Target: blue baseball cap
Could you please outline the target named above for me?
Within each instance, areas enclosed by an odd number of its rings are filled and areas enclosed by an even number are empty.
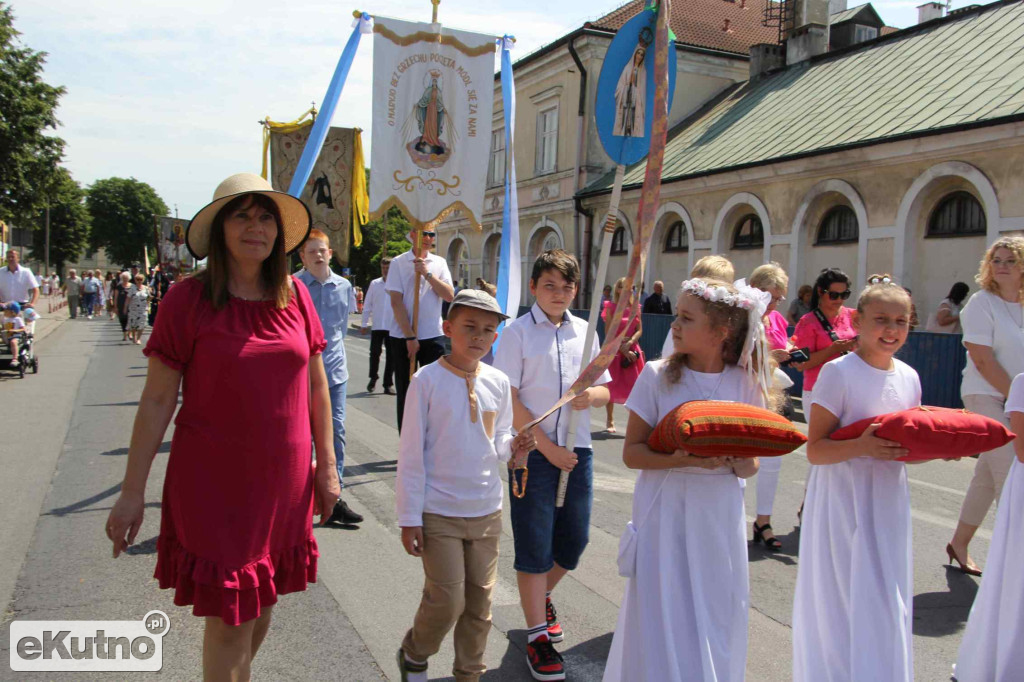
[[[6,309],[15,313],[16,314],[20,314],[21,310],[20,304],[16,302],[11,302],[6,305]]]

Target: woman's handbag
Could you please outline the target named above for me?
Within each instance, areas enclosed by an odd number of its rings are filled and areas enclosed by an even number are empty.
[[[620,538],[617,560],[618,572],[621,577],[632,578],[636,576],[638,545],[638,528],[631,519],[627,524],[623,533]],[[644,524],[649,518],[655,504],[659,498],[661,490],[667,478],[671,475],[671,471],[667,471],[650,503],[643,519]]]

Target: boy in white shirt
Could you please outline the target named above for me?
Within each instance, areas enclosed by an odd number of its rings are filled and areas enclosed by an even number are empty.
[[[565,637],[550,595],[567,572],[576,568],[587,544],[593,493],[593,471],[589,407],[603,407],[608,401],[610,376],[606,370],[592,386],[538,424],[536,450],[528,455],[530,492],[520,499],[513,497],[510,501],[518,587],[527,627],[527,660],[534,680],[565,680],[564,662],[553,646]],[[521,427],[551,407],[573,384],[581,372],[587,321],[570,314],[568,309],[576,294],[581,274],[575,257],[561,249],[543,252],[533,264],[529,291],[537,298],[530,311],[505,327],[493,363],[509,377],[513,394],[514,424]],[[564,506],[556,508],[556,493],[562,471],[569,474]],[[580,410],[573,451],[568,450],[570,411]],[[590,355],[595,357],[600,348],[595,338]]]
[[[457,680],[476,680],[486,671],[483,656],[491,621],[491,593],[497,578],[498,541],[501,533],[502,481],[499,474],[500,463],[525,457],[535,443],[528,431],[512,436],[513,409],[509,379],[501,372],[480,362],[494,342],[498,325],[506,318],[494,298],[479,290],[462,290],[454,299],[442,331],[451,339],[452,353],[420,369],[410,382],[401,435],[396,490],[396,504],[404,549],[411,555],[422,558],[425,575],[423,597],[411,629],[407,633],[397,654],[402,682],[427,682],[427,658],[436,653],[449,630],[456,625],[454,675]]]

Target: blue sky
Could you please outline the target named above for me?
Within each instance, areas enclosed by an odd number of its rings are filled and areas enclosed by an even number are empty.
[[[261,157],[261,119],[291,120],[321,100],[350,30],[353,9],[411,20],[430,21],[430,0],[366,0],[347,5],[338,1],[198,0],[14,0],[15,24],[27,46],[49,53],[45,78],[69,90],[61,102],[59,135],[67,141],[65,164],[84,185],[109,176],[133,177],[152,184],[168,204],[186,218],[207,203],[220,180],[237,171],[259,172]],[[472,0],[442,0],[439,17],[442,23],[457,28],[517,36],[516,59],[622,4],[625,0],[518,0],[502,4]],[[334,125],[361,127],[369,155],[372,40],[364,39],[334,117]],[[873,3],[888,25],[905,27],[916,23],[918,0],[885,0]],[[954,8],[970,3],[954,0]]]

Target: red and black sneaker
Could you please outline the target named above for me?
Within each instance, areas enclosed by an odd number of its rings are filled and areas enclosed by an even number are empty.
[[[552,643],[561,643],[564,639],[564,632],[558,620],[556,611],[550,598],[546,598],[546,615],[547,631],[549,639]]]
[[[562,657],[554,648],[550,640],[545,634],[542,634],[533,641],[527,644],[527,659],[533,679],[544,682],[565,680],[565,671]]]

